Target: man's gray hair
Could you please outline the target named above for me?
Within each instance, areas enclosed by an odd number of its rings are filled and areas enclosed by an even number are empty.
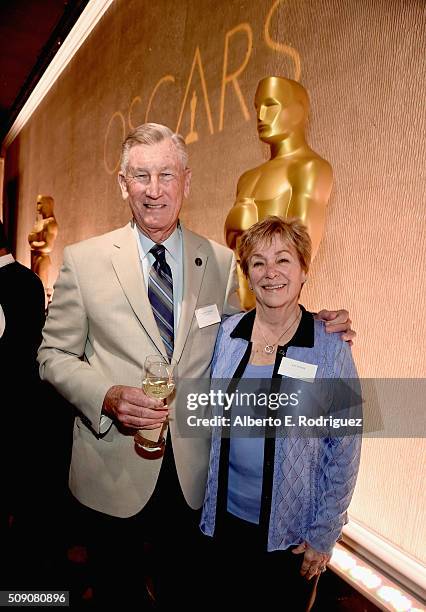
[[[153,123],[146,123],[137,127],[128,134],[122,146],[122,150],[120,166],[121,173],[125,174],[127,169],[130,149],[135,146],[140,145],[150,146],[161,142],[170,139],[176,148],[178,156],[182,165],[183,169],[187,168],[188,158],[188,153],[184,138],[179,133],[174,133],[171,129],[164,125]]]

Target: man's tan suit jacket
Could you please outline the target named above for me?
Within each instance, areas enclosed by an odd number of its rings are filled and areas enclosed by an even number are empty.
[[[55,289],[38,356],[42,378],[50,382],[80,412],[74,423],[72,459],[70,470],[70,487],[75,497],[88,507],[114,516],[129,517],[141,510],[153,493],[161,464],[161,459],[146,459],[139,456],[134,449],[133,432],[123,433],[106,417],[100,417],[105,393],[113,385],[141,386],[144,360],[147,355],[161,353],[166,355],[147,295],[136,241],[130,223],[122,228],[68,247],[64,251],[64,261]],[[237,306],[235,260],[231,250],[182,228],[184,260],[183,271],[184,283],[181,315],[175,340],[174,357],[178,361],[179,379],[209,377],[211,360],[219,323],[199,329],[195,314],[196,309],[216,303],[220,314],[235,312]],[[175,459],[181,486],[188,504],[195,509],[201,506],[204,494],[210,442],[205,438],[184,438],[176,434],[175,421],[172,417],[170,424]],[[171,412],[185,409],[179,398],[179,383]]]

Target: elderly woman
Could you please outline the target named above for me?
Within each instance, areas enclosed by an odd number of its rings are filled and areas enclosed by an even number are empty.
[[[293,611],[310,609],[313,603],[318,576],[324,571],[336,540],[340,537],[355,484],[359,464],[360,436],[328,437],[278,434],[244,437],[234,435],[231,427],[230,436],[216,430],[213,436],[207,487],[201,522],[202,531],[213,538],[212,559],[220,558],[214,590],[218,591],[222,585],[240,607],[244,605],[252,606],[257,600]],[[358,379],[350,348],[337,334],[326,334],[323,322],[317,320],[299,304],[299,297],[309,269],[312,243],[305,227],[299,220],[284,220],[278,217],[270,217],[252,226],[243,236],[239,249],[240,265],[256,298],[256,309],[227,318],[221,325],[213,358],[212,379],[230,379],[227,392],[235,391],[243,379],[271,379],[271,388],[293,382],[295,374],[289,370],[294,362],[287,362],[286,357],[295,360],[302,373],[299,378],[334,379]]]

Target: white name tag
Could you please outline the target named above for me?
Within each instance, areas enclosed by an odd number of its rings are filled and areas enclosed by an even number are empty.
[[[200,308],[195,311],[195,315],[197,319],[198,325],[200,329],[213,324],[221,322],[221,318],[216,304],[211,305]]]
[[[318,366],[293,359],[285,357],[283,357],[278,371],[279,375],[284,375],[289,377],[303,380],[307,382],[313,382],[316,376]]]

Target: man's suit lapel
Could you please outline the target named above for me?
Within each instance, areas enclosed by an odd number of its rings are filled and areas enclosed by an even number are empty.
[[[111,262],[124,293],[135,315],[152,341],[160,352],[166,356],[166,352],[156,323],[153,315],[152,310],[145,287],[139,254],[134,235],[130,224],[123,228],[122,232],[113,244],[112,249]]]
[[[197,301],[207,264],[208,256],[203,249],[203,239],[182,227],[183,247],[183,267],[184,287],[181,314],[177,334],[175,340],[175,344],[173,356],[176,361],[180,359],[190,331]]]

